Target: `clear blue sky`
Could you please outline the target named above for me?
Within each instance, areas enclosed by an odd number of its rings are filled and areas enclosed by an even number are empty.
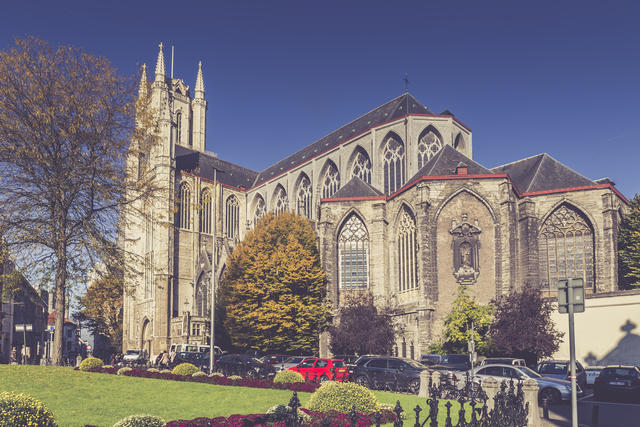
[[[640,191],[640,80],[640,3],[632,1],[371,1],[152,1],[36,1],[4,3],[0,20],[0,50],[12,44],[13,36],[37,35],[51,43],[79,45],[91,53],[107,56],[124,73],[132,74],[143,61],[149,65],[151,78],[159,42],[175,47],[175,74],[193,88],[198,60],[203,60],[205,85],[209,102],[207,148],[225,159],[259,171],[403,92],[402,76],[408,72],[411,93],[436,113],[448,109],[473,130],[474,159],[488,168],[543,152],[547,153],[591,179],[610,176],[627,198]],[[169,67],[170,48],[164,51]]]

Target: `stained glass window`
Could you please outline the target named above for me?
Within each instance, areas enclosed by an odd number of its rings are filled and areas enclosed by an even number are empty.
[[[303,176],[299,184],[297,198],[297,206],[298,214],[310,219],[312,218],[312,188],[310,180],[307,176]]]
[[[371,184],[371,162],[367,153],[363,150],[359,149],[356,154],[353,161],[351,172],[351,177],[357,176],[363,181]]]
[[[211,199],[211,195],[209,190],[205,188],[201,191],[200,202],[199,227],[201,233],[211,234],[211,223],[212,217],[211,212],[212,206]]]
[[[238,237],[239,229],[239,203],[237,197],[233,195],[227,198],[225,209],[225,231],[226,237],[234,239]]]
[[[261,218],[265,215],[266,211],[266,205],[263,198],[259,196],[258,197],[255,205],[254,220],[254,227],[260,218]]]
[[[400,188],[404,183],[404,168],[405,152],[403,143],[393,137],[389,137],[384,147],[383,152],[384,176],[384,186],[386,194],[391,194]]]
[[[185,182],[180,186],[179,197],[179,202],[178,215],[177,220],[179,228],[190,229],[191,221],[191,192],[189,187]]]
[[[287,195],[285,189],[280,186],[277,190],[275,195],[274,210],[275,214],[278,215],[283,212],[285,212],[288,208],[288,200]]]
[[[340,179],[338,170],[334,164],[330,164],[324,176],[323,182],[322,193],[322,198],[329,198],[333,196],[335,192],[339,189],[340,183]]]
[[[431,130],[429,130],[422,135],[419,140],[418,147],[418,169],[421,169],[443,146],[442,142],[438,136]]]
[[[403,209],[398,230],[398,254],[397,252],[399,281],[398,288],[400,292],[415,289],[417,285],[416,240],[416,225],[413,216],[405,209]]]
[[[339,276],[339,288],[347,290],[368,288],[369,268],[368,260],[369,250],[369,240],[368,233],[362,221],[355,215],[351,215],[341,229],[338,240]]]

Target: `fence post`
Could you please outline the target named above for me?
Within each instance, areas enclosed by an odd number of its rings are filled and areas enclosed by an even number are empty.
[[[486,404],[488,413],[494,406],[494,398],[498,392],[499,388],[498,381],[492,377],[487,377],[482,382],[482,387],[485,392],[487,396],[487,400]]]
[[[538,393],[539,387],[536,381],[530,378],[523,382],[522,388],[524,393],[524,402],[525,406],[528,402],[528,410],[527,427],[538,427],[542,426],[542,422],[540,418],[540,414],[538,402]]]
[[[429,397],[428,392],[428,388],[431,375],[430,370],[426,369],[420,372],[420,386],[418,394],[419,397],[423,397],[424,398]]]

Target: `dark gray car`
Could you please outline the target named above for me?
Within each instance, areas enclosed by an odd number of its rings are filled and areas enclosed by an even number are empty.
[[[397,391],[402,390],[406,390],[412,393],[418,393],[420,385],[420,373],[427,369],[425,366],[411,359],[395,357],[372,357],[364,363],[355,366],[352,378],[355,383],[371,388],[375,388],[388,389]]]
[[[547,360],[539,363],[536,368],[537,372],[544,377],[548,377],[567,380],[570,380],[569,360]],[[583,390],[586,386],[587,382],[587,376],[585,370],[579,362],[576,362],[576,381]]]

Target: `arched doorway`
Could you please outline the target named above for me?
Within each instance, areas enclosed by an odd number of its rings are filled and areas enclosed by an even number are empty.
[[[141,334],[140,349],[144,350],[146,358],[150,357],[151,353],[151,329],[150,322],[148,319],[144,319]]]

